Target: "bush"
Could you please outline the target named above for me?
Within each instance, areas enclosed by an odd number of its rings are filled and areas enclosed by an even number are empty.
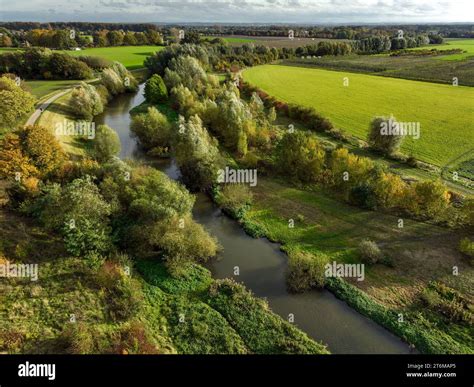
[[[359,253],[361,260],[365,263],[370,264],[374,264],[378,262],[383,258],[382,253],[376,242],[367,239],[363,241],[359,244]]]
[[[167,88],[162,78],[157,74],[155,74],[147,80],[145,87],[145,97],[147,101],[154,104],[158,104],[166,102],[168,98],[168,93]]]
[[[377,206],[377,199],[373,187],[369,184],[365,182],[360,183],[351,189],[349,197],[349,201],[353,204],[360,207],[368,209],[375,209]]]
[[[111,279],[115,279],[107,289],[106,294],[108,311],[111,318],[115,321],[123,321],[135,316],[139,312],[143,297],[139,283],[127,275],[118,268],[118,273],[116,276],[115,273]]]
[[[0,79],[0,99],[2,102],[2,109],[0,109],[0,128],[6,128],[9,130],[14,129],[13,127],[18,121],[21,118],[33,110],[36,98],[28,92],[24,91],[21,87],[17,85],[15,81],[7,77],[3,76]]]
[[[321,253],[313,254],[301,251],[290,252],[286,279],[289,290],[295,292],[301,292],[306,291],[314,287],[322,288],[325,283],[325,265],[328,263],[329,259],[325,254]]]
[[[403,135],[399,133],[390,133],[398,124],[395,118],[376,117],[371,122],[369,127],[368,140],[369,145],[374,149],[388,156],[392,156],[398,152],[403,139]]]
[[[146,113],[137,114],[132,117],[131,130],[133,134],[137,137],[145,150],[152,150],[157,147],[166,148],[170,146],[171,138],[171,125],[165,115],[161,113],[154,107],[149,107]]]
[[[111,211],[110,205],[104,199],[100,193],[98,188],[92,181],[90,175],[74,180],[63,188],[58,184],[47,184],[42,189],[41,195],[24,210],[39,218],[48,229],[62,232],[67,251],[74,256],[88,257],[90,255],[107,254],[112,245],[108,217]]]
[[[1,142],[0,153],[0,176],[12,179],[16,177],[15,173],[20,173],[20,178],[25,179],[29,177],[46,178],[55,175],[61,168],[66,159],[65,155],[55,136],[46,128],[39,126],[28,126],[5,136]]]
[[[459,251],[471,258],[471,261],[474,262],[474,241],[472,241],[468,238],[466,237],[461,240],[459,246]]]
[[[218,205],[222,207],[224,211],[229,212],[232,216],[236,218],[240,218],[243,214],[242,213],[250,204],[251,206],[253,196],[248,186],[244,184],[228,184],[223,186],[216,196],[216,200]]]
[[[80,57],[76,58],[85,63],[90,67],[96,70],[102,70],[106,68],[113,66],[113,62],[105,58],[96,56],[78,56]]]
[[[276,152],[276,164],[280,172],[293,178],[305,183],[315,182],[319,180],[324,169],[325,157],[325,152],[315,136],[301,131],[291,133],[286,133],[277,145]]]
[[[148,331],[143,323],[137,320],[133,320],[120,329],[119,335],[114,344],[113,342],[113,352],[117,354],[158,354],[162,353],[158,345],[154,340],[152,336]]]
[[[161,250],[164,258],[168,265],[171,261],[188,262],[205,262],[210,258],[215,256],[219,248],[217,240],[206,231],[201,225],[197,223],[189,215],[181,219],[173,218],[155,224],[149,231],[149,241]]]
[[[73,90],[72,95],[70,102],[70,106],[75,114],[79,117],[84,118],[90,120],[95,116],[103,112],[103,99],[99,94],[94,86],[81,81],[81,84]]]
[[[106,87],[110,94],[114,96],[125,92],[125,86],[123,81],[117,73],[111,68],[107,68],[102,71],[101,76],[101,83]]]
[[[82,322],[72,323],[66,326],[65,330],[61,333],[60,340],[62,341],[65,348],[65,352],[69,354],[90,354],[95,353],[97,349],[95,344],[94,337],[97,336],[97,332],[86,324]]]
[[[93,154],[96,159],[100,162],[104,162],[109,160],[120,152],[121,148],[120,140],[118,134],[111,128],[106,125],[99,125],[96,131],[93,146]]]

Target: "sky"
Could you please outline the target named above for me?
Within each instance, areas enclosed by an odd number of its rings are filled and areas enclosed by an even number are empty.
[[[0,21],[38,21],[43,22],[56,21],[125,22],[162,22],[166,23],[185,22],[259,23],[301,23],[316,24],[335,23],[340,24],[363,23],[403,23],[470,22],[474,21],[474,0],[320,0],[0,0]]]

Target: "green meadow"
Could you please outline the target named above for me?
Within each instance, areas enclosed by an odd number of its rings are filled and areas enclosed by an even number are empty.
[[[277,65],[265,65],[246,69],[243,74],[245,80],[281,100],[292,103],[313,107],[324,116],[331,120],[335,126],[362,139],[366,139],[370,121],[376,116],[394,116],[398,121],[420,123],[420,139],[406,136],[401,149],[403,153],[412,155],[421,160],[442,166],[474,147],[474,132],[472,123],[474,116],[474,91],[471,87],[445,85],[432,83],[327,70]],[[346,76],[349,82],[348,86],[343,86]]]
[[[159,51],[164,47],[158,46],[120,46],[116,47],[91,48],[78,51],[65,51],[74,56],[95,56],[102,57],[109,60],[118,61],[125,65],[130,70],[140,68],[142,68],[146,57],[152,55],[157,51]]]
[[[431,49],[445,50],[456,49],[461,49],[466,52],[460,54],[456,54],[444,56],[439,57],[439,59],[446,60],[462,60],[466,58],[474,55],[474,39],[447,39],[445,43],[437,45],[433,45],[418,47],[412,50]]]
[[[204,36],[203,38],[211,40],[216,38],[220,38],[226,42],[229,43],[240,43],[242,44],[256,42],[256,40],[251,38],[242,37],[222,36]]]

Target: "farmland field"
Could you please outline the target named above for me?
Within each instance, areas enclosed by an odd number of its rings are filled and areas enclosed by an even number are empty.
[[[469,87],[444,85],[400,79],[318,69],[275,65],[265,65],[247,69],[243,72],[245,80],[281,100],[292,103],[313,107],[323,115],[331,120],[335,126],[362,139],[366,138],[370,121],[376,116],[393,116],[398,120],[404,122],[420,122],[421,134],[419,139],[405,137],[401,152],[412,155],[421,160],[442,166],[474,147],[474,132],[472,128],[472,120],[474,116],[474,90]],[[349,78],[349,86],[343,86],[343,77]]]
[[[460,60],[468,58],[466,57],[474,56],[474,39],[452,39],[454,40],[447,39],[445,43],[437,45],[432,45],[415,48],[412,50],[431,49],[446,50],[459,48],[466,52],[460,54],[456,54],[443,56],[438,59],[447,60]]]
[[[155,52],[161,50],[162,46],[121,46],[117,47],[91,48],[78,51],[65,51],[74,56],[81,56],[85,55],[90,56],[97,56],[114,61],[118,61],[125,65],[129,70],[143,67],[143,63],[146,57],[151,55]]]
[[[256,41],[256,40],[250,37],[230,36],[204,36],[203,38],[209,39],[211,40],[216,38],[220,38],[224,40],[225,42],[230,43],[240,43],[238,44],[252,43]]]

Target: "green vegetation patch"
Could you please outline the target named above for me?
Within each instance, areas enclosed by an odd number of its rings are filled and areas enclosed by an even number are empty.
[[[370,121],[376,116],[394,116],[400,122],[412,122],[420,124],[420,138],[406,137],[401,148],[402,152],[413,155],[422,160],[438,165],[442,165],[469,150],[474,142],[474,131],[470,130],[471,126],[471,118],[474,112],[472,101],[474,97],[474,90],[469,87],[444,85],[351,73],[275,65],[265,65],[251,68],[244,71],[245,80],[261,88],[268,93],[283,101],[313,107],[324,116],[328,118],[338,127],[362,139],[366,139]],[[344,86],[343,80],[346,76],[350,86]]]
[[[436,49],[441,51],[444,50],[461,49],[465,52],[458,54],[446,55],[438,58],[440,59],[450,61],[454,61],[463,60],[469,57],[474,56],[474,39],[447,39],[445,43],[436,45],[432,45],[414,48],[413,50]]]
[[[146,57],[152,55],[156,52],[161,50],[164,47],[158,46],[120,46],[116,47],[90,48],[78,51],[64,51],[73,56],[98,56],[113,61],[120,61],[128,70],[136,69],[144,67],[143,64]]]

